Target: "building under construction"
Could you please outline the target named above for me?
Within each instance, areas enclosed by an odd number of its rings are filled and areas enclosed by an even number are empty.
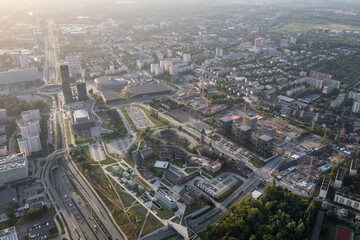
[[[239,144],[244,145],[250,145],[251,143],[251,135],[252,131],[251,127],[244,125],[242,125],[238,127],[236,133],[236,140]]]
[[[219,131],[222,135],[227,136],[231,135],[232,131],[232,126],[233,120],[231,118],[227,117],[224,117],[219,119]]]
[[[258,154],[266,158],[271,157],[272,153],[272,150],[274,142],[274,138],[270,136],[266,135],[261,135],[261,136],[257,138],[255,150]]]
[[[243,124],[251,128],[252,131],[256,131],[257,127],[257,122],[258,118],[256,116],[252,116],[244,115],[243,122]]]

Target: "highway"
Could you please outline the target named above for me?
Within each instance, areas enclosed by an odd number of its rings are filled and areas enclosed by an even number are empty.
[[[58,75],[58,66],[57,68],[58,63],[57,58],[57,39],[55,35],[54,34],[54,29],[53,31],[54,24],[52,20],[51,19],[48,23],[47,34],[47,38],[45,44],[45,59],[44,66],[43,79],[46,84],[49,84],[57,81]]]

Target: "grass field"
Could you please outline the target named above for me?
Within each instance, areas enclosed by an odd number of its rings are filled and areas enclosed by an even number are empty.
[[[338,24],[324,24],[306,23],[290,23],[278,29],[278,32],[285,32],[289,33],[300,32],[306,32],[310,30],[321,28],[323,29],[328,28],[332,30],[352,30],[359,31],[360,29],[360,27],[359,26],[355,26]]]
[[[149,214],[145,223],[141,236],[145,236],[150,233],[162,227],[163,225],[160,221],[151,214]]]

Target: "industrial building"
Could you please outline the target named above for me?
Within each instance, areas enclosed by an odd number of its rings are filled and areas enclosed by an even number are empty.
[[[29,156],[34,152],[38,152],[42,151],[42,148],[40,139],[39,135],[34,135],[36,136],[30,136],[26,138],[18,139],[18,143],[20,151],[21,152],[23,152],[27,155],[25,156]]]
[[[22,138],[26,138],[32,136],[39,135],[41,131],[40,124],[38,120],[33,120],[35,121],[30,121],[24,124],[20,123],[18,124],[19,126],[20,132],[22,136]]]
[[[173,91],[172,90],[164,84],[160,83],[155,83],[153,84],[149,84],[132,87],[127,88],[127,93],[130,98],[137,98],[153,96],[169,94]]]
[[[23,124],[25,124],[32,121],[40,121],[41,119],[40,115],[40,111],[38,109],[34,109],[34,110],[25,111],[21,113],[22,119]]]
[[[95,122],[93,121],[91,116],[87,110],[83,109],[79,110],[75,110],[72,114],[72,122],[74,129],[79,130],[85,130],[95,125]]]
[[[2,186],[6,183],[12,182],[23,179],[28,177],[28,160],[25,153],[23,153],[25,152],[17,154],[3,157],[0,157],[0,186]]]
[[[263,136],[258,137],[256,143],[255,151],[260,155],[266,158],[270,157],[272,153],[273,144],[274,142],[274,138],[266,135],[261,135]]]
[[[76,83],[78,95],[78,100],[81,101],[86,101],[87,99],[87,91],[86,84],[85,80],[78,80]]]
[[[335,181],[334,187],[339,188],[343,187],[342,186],[342,182],[343,184],[344,177],[346,173],[346,168],[342,167],[340,167],[337,172],[336,178]]]
[[[331,179],[327,177],[324,177],[320,190],[319,194],[319,198],[326,199],[327,194],[329,189]]]
[[[101,93],[101,97],[103,101],[106,104],[108,104],[124,99],[119,96],[121,95],[119,95],[113,91],[109,90],[105,90],[107,91],[102,91]]]
[[[232,131],[232,126],[233,120],[231,118],[227,117],[224,117],[219,119],[219,131],[222,135],[227,136],[231,135]]]
[[[251,144],[251,135],[252,131],[251,127],[244,125],[242,125],[238,127],[236,133],[236,139],[238,143],[245,146]]]
[[[162,190],[160,189],[159,189],[155,191],[155,196],[157,200],[158,200],[168,208],[174,211],[177,209],[176,202],[172,197]]]

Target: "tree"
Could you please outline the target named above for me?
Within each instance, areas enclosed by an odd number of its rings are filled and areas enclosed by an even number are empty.
[[[334,139],[334,141],[337,145],[339,142],[340,137],[339,134],[337,134]]]

